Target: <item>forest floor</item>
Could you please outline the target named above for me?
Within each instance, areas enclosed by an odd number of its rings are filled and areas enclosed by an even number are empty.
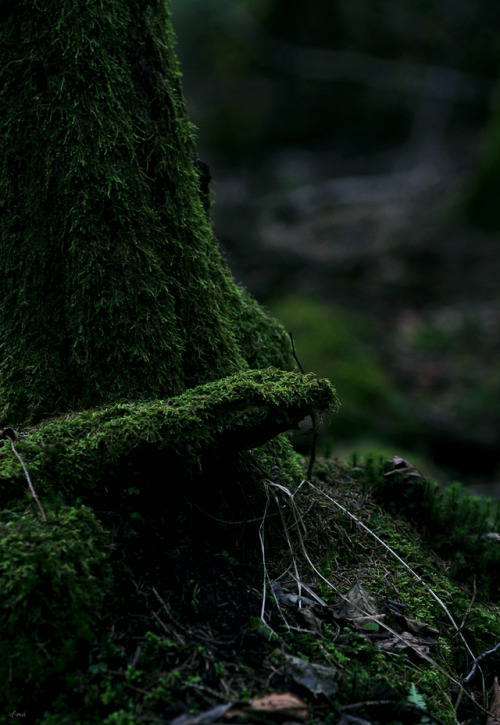
[[[257,520],[244,523],[206,520],[200,540],[177,538],[151,548],[141,539],[124,549],[129,572],[117,592],[122,604],[110,619],[107,636],[92,650],[89,667],[81,666],[68,693],[58,693],[64,710],[49,709],[39,722],[48,725],[76,723],[202,725],[213,723],[330,723],[337,725],[433,724],[485,722],[486,713],[499,714],[500,704],[493,682],[499,666],[500,627],[496,607],[498,554],[495,541],[478,536],[494,524],[459,498],[438,501],[415,469],[371,462],[347,464],[339,459],[319,460],[312,482],[304,482],[293,494],[272,480],[267,482],[268,503]],[[419,499],[419,526],[410,523]],[[386,484],[405,495],[382,494]]]

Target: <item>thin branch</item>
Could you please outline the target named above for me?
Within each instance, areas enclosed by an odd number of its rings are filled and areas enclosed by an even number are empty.
[[[262,603],[261,610],[260,619],[262,622],[269,630],[272,636],[276,634],[272,628],[265,619],[266,599],[266,583],[269,582],[274,599],[284,622],[289,631],[290,627],[287,622],[275,593],[272,588],[270,578],[267,570],[266,561],[264,537],[264,528],[270,501],[268,486],[266,485],[267,481],[264,481],[264,485],[266,492],[266,503],[260,526],[259,527],[259,538],[261,546],[263,569]]]
[[[296,354],[295,346],[293,336],[291,331],[289,331],[289,335],[291,343],[292,350],[292,354],[302,374],[305,375],[305,372]]]
[[[479,662],[487,656],[496,652],[500,647],[500,642],[493,648],[483,653],[474,659],[472,668],[466,678],[464,678],[464,683],[468,683],[474,674],[476,669]]]
[[[40,512],[41,518],[45,523],[47,521],[47,517],[44,510],[42,505],[38,498],[27,469],[24,462],[22,458],[16,449],[14,445],[13,438],[9,435],[4,436],[9,442],[12,450],[15,455],[19,461],[21,465],[27,481],[32,496]]]

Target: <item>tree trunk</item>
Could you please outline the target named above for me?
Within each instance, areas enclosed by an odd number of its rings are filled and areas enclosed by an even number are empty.
[[[150,399],[175,395],[197,384],[218,379],[250,367],[290,367],[289,344],[283,329],[234,284],[215,242],[195,159],[193,132],[186,115],[171,27],[163,0],[114,0],[108,3],[22,0],[10,11],[4,9],[0,45],[2,76],[0,95],[2,152],[1,190],[0,293],[3,310],[0,325],[0,411],[9,425],[36,421],[56,413],[125,400]]]
[[[102,635],[106,606],[131,611],[131,603],[117,592],[127,592],[131,571],[143,572],[162,556],[166,536],[178,541],[201,533],[192,511],[214,507],[212,520],[221,518],[221,506],[231,509],[243,488],[247,519],[260,481],[279,465],[279,479],[288,482],[300,471],[285,438],[260,447],[315,410],[327,410],[337,402],[330,383],[293,372],[290,345],[285,330],[233,282],[212,234],[206,185],[196,162],[192,129],[186,116],[168,14],[163,0],[20,0],[11,9],[0,8],[0,123],[2,140],[0,274],[0,422],[0,591],[0,680],[6,684],[5,701],[41,715],[79,656],[90,662],[87,647]],[[39,509],[25,510],[26,481]],[[12,427],[37,422],[17,440]],[[55,421],[42,420],[61,413]]]

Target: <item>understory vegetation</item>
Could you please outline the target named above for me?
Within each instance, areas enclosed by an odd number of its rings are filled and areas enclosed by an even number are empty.
[[[478,717],[481,722],[491,705],[490,692],[499,663],[500,622],[498,616],[499,508],[456,485],[443,491],[403,459],[318,459],[311,477],[305,475],[309,461],[294,455],[296,479],[279,469],[277,449],[267,444],[228,461],[221,458],[199,476],[188,500],[177,491],[187,484],[178,468],[166,496],[158,497],[158,479],[170,476],[166,456],[143,454],[134,463],[156,483],[153,496],[145,496],[132,482],[126,456],[118,466],[124,483],[119,496],[116,481],[104,478],[91,506],[84,503],[87,494],[67,504],[62,493],[46,488],[37,505],[32,496],[14,501],[2,511],[0,580],[3,595],[0,611],[3,639],[0,659],[8,706],[2,717],[6,723],[11,712],[26,713],[27,721],[53,725],[61,723],[191,723],[237,721],[273,722],[289,718],[296,722],[455,723]],[[24,448],[5,440],[3,453]],[[106,490],[121,504],[111,506]]]

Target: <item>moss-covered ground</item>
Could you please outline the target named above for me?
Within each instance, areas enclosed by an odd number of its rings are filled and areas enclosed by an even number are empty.
[[[121,517],[99,506],[59,505],[53,495],[44,502],[47,521],[41,521],[34,506],[27,505],[3,511],[1,530],[3,560],[0,572],[3,595],[1,611],[3,633],[2,679],[8,703],[0,717],[7,723],[12,711],[42,725],[96,723],[193,723],[200,714],[213,710],[206,722],[244,721],[277,722],[291,716],[272,693],[290,693],[308,710],[295,712],[295,720],[316,723],[456,723],[476,717],[483,722],[493,679],[500,665],[498,649],[476,661],[500,642],[498,571],[498,510],[456,487],[444,493],[402,461],[319,459],[311,480],[292,483],[273,462],[273,453],[253,449],[238,473],[240,486],[251,480],[260,493],[221,513],[209,496],[194,497],[175,526],[168,510],[178,499],[158,498],[156,510],[122,505]],[[228,485],[229,470],[221,460],[199,482],[216,490]],[[268,711],[257,711],[258,698],[269,694]],[[309,461],[295,457],[296,467],[306,471]],[[17,580],[11,581],[11,565],[17,566]],[[138,496],[127,494],[137,505]]]

